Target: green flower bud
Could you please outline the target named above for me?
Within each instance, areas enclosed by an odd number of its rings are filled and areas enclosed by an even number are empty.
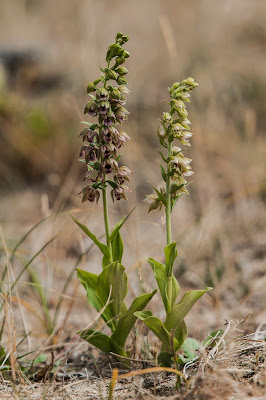
[[[128,58],[130,55],[130,53],[129,52],[124,50],[123,52],[123,56],[124,58]]]
[[[118,32],[116,36],[116,40],[122,38],[123,37],[123,33],[122,32]]]
[[[115,68],[120,65],[124,63],[125,62],[125,58],[122,56],[120,56],[116,58],[116,62],[114,68]]]
[[[121,49],[121,46],[119,44],[115,43],[114,43],[109,46],[109,50],[111,50],[111,52],[115,54],[116,53]]]
[[[96,88],[94,82],[90,82],[87,87],[87,93],[89,93],[95,91]]]
[[[170,122],[172,119],[171,114],[167,112],[164,112],[163,115],[163,121],[166,122]]]
[[[111,94],[112,98],[118,100],[122,99],[121,98],[121,92],[116,88],[114,88]]]
[[[126,75],[128,72],[127,68],[123,67],[125,66],[122,66],[118,67],[116,71],[117,71],[120,76]]]
[[[106,100],[108,98],[108,94],[109,94],[107,89],[103,87],[99,88],[96,92],[96,95],[97,99],[102,100]]]
[[[102,82],[102,78],[98,78],[100,79],[97,79],[93,82],[96,87],[100,81],[101,82]]]
[[[183,81],[183,83],[188,85],[193,86],[193,88],[197,87],[198,85],[199,84],[194,81],[194,78],[190,77],[188,78],[187,79]]]
[[[123,86],[119,86],[118,89],[123,95],[126,95],[130,93],[129,89],[125,86],[121,85]]]
[[[107,79],[116,80],[117,80],[118,76],[118,75],[114,70],[106,68],[105,70],[106,76]]]
[[[119,76],[117,80],[116,80],[119,85],[126,85],[127,84],[127,80],[122,76]]]

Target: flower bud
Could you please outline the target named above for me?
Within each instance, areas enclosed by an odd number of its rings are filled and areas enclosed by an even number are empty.
[[[172,155],[175,156],[179,153],[179,155],[182,150],[180,147],[174,146],[172,148]]]
[[[120,100],[121,98],[121,92],[116,88],[114,88],[111,94],[112,98],[113,99]]]
[[[110,103],[107,101],[101,101],[100,104],[99,110],[100,114],[107,114],[108,110],[110,106]]]
[[[182,82],[193,87],[194,88],[198,86],[198,82],[197,84],[194,80],[194,78],[190,77],[188,78]]]
[[[121,66],[117,68],[117,71],[120,76],[123,76],[127,74],[128,72],[127,68],[123,67],[125,66]]]
[[[120,85],[126,85],[127,84],[127,80],[122,76],[119,76],[117,80],[117,83]]]
[[[164,112],[163,115],[163,121],[166,122],[166,123],[171,121],[172,119],[171,114],[167,112]]]
[[[90,82],[87,87],[87,93],[89,93],[95,91],[96,88],[94,82]]]
[[[116,80],[117,80],[118,76],[118,75],[114,70],[106,68],[105,70],[106,76],[107,79]]]
[[[157,135],[161,138],[167,137],[166,136],[166,134],[167,132],[163,124],[160,124],[157,131]]]
[[[102,100],[106,100],[108,98],[108,94],[109,94],[107,89],[103,87],[99,88],[96,92],[96,95],[97,99]]]
[[[123,33],[122,32],[118,32],[116,36],[116,40],[123,37]]]
[[[100,81],[101,83],[102,79],[103,78],[98,78],[100,79],[97,79],[94,81],[93,82],[96,87]]]
[[[92,100],[88,102],[84,110],[84,114],[88,113],[88,114],[93,116],[97,115],[97,107],[96,103]]]
[[[123,52],[123,56],[124,58],[128,58],[130,55],[130,53],[129,52],[124,50]]]
[[[115,68],[120,65],[124,63],[125,62],[125,58],[122,56],[120,56],[116,58],[116,62],[114,68]]]
[[[124,43],[128,42],[129,38],[129,36],[128,35],[124,35],[122,38]]]
[[[118,89],[123,95],[126,95],[130,93],[129,89],[125,86],[121,85],[123,86],[119,86]]]

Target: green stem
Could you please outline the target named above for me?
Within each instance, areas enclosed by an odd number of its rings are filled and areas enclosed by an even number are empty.
[[[172,144],[173,143],[169,142],[168,151],[168,159],[166,181],[166,198],[167,204],[165,208],[166,218],[166,226],[167,240],[167,244],[168,246],[171,242],[172,244],[171,225],[171,190],[170,192],[171,184],[171,177],[169,176],[171,171],[171,164],[170,157],[172,153]],[[171,312],[172,306],[172,277],[173,273],[174,272],[170,271],[169,276],[167,276],[167,293],[168,301],[166,309],[167,314]]]
[[[110,234],[109,221],[108,213],[107,194],[107,189],[106,187],[102,189],[103,201],[104,220],[105,226],[106,244],[109,249],[110,253],[110,262],[112,262],[113,261],[112,256],[112,250],[110,238]]]
[[[167,165],[166,185],[166,196],[167,206],[165,207],[166,217],[166,225],[167,241],[167,245],[168,245],[173,242],[172,241],[171,230],[171,191],[170,193],[171,179],[169,175],[171,171],[171,164],[170,159]],[[168,159],[171,155],[172,151],[172,146],[171,142],[169,142],[168,153]]]
[[[104,220],[105,228],[106,242],[108,249],[109,247],[110,255],[110,262],[112,262],[113,261],[112,256],[112,249],[110,240],[110,236],[109,219],[108,212],[107,193],[107,188],[105,182],[105,173],[103,179],[103,184],[104,188],[102,189],[103,201]],[[106,88],[107,80],[105,77],[104,88]],[[110,59],[107,66],[109,69],[110,63]],[[102,156],[101,154],[101,162],[103,161]]]

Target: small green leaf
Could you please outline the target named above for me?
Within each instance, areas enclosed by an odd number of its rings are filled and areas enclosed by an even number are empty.
[[[168,147],[163,138],[160,138],[160,143],[163,147],[168,148]]]
[[[86,235],[90,237],[93,241],[99,248],[103,254],[107,259],[111,260],[110,253],[110,252],[107,246],[99,241],[95,235],[84,225],[82,224],[72,216],[71,216],[75,223],[84,231]]]
[[[136,316],[146,324],[154,333],[160,340],[162,343],[162,351],[171,352],[172,352],[172,339],[173,339],[173,344],[175,349],[178,348],[178,342],[176,338],[172,337],[168,330],[165,327],[161,320],[153,315],[151,311],[142,311],[138,312],[135,312],[134,315]]]
[[[178,195],[176,198],[172,199],[171,204],[171,212],[172,212],[175,206],[181,195]]]
[[[115,343],[119,345],[120,347],[124,348],[126,340],[136,321],[137,317],[134,313],[138,311],[142,311],[146,306],[151,299],[153,297],[157,290],[155,290],[151,293],[141,295],[134,300],[131,305],[127,312],[119,318],[118,325],[112,337]]]
[[[111,242],[112,249],[113,261],[118,261],[121,263],[122,258],[123,254],[123,242],[119,230],[118,232],[114,237]]]
[[[135,209],[135,207],[134,207],[129,214],[118,222],[115,227],[113,231],[110,236],[110,241],[114,240],[113,239],[119,231],[120,229],[132,213]]]
[[[200,348],[200,343],[196,340],[192,338],[187,338],[184,342],[182,346],[182,348],[184,352],[185,357],[187,358],[187,362],[193,360],[197,355],[196,351]]]
[[[162,152],[157,149],[156,149],[159,154],[160,154],[162,158],[165,163],[168,163],[167,159],[165,158]]]
[[[109,180],[104,181],[106,182],[114,189],[115,189],[119,186],[118,185],[116,182]]]
[[[167,201],[164,195],[158,190],[153,186],[151,187],[153,187],[155,191],[158,196],[158,197],[162,203],[166,206],[167,206]]]
[[[47,354],[41,353],[34,359],[33,364],[34,362],[34,364],[46,362],[47,358]]]
[[[162,165],[160,163],[161,173],[162,177],[165,182],[166,182],[166,173]]]
[[[173,269],[173,264],[177,256],[176,243],[177,242],[172,242],[172,243],[166,246],[164,250],[166,259],[166,276],[170,277],[172,275]]]
[[[127,277],[125,272],[125,268],[118,262],[113,262],[105,268],[99,276],[97,282],[96,286],[95,291],[97,295],[105,305],[107,301],[112,286],[112,289],[110,299],[110,304],[106,307],[106,311],[112,316],[114,326],[116,327],[118,323],[117,319],[113,319],[118,317],[121,311],[122,304],[127,292]]]

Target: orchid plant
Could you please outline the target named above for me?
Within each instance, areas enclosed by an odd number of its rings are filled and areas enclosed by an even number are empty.
[[[192,159],[185,157],[181,148],[173,145],[176,140],[183,146],[190,146],[189,140],[192,136],[190,129],[190,123],[185,103],[189,102],[190,92],[199,85],[192,78],[187,79],[173,84],[169,91],[170,97],[170,101],[167,102],[170,107],[169,112],[164,112],[157,133],[159,137],[160,144],[167,150],[167,156],[159,151],[165,166],[161,165],[161,173],[164,183],[163,187],[158,190],[154,187],[155,193],[146,196],[146,201],[150,203],[149,212],[164,207],[166,220],[166,237],[167,245],[164,250],[165,256],[165,265],[152,258],[147,259],[154,273],[164,306],[167,314],[164,323],[150,311],[139,311],[134,314],[148,326],[160,340],[162,344],[161,351],[158,360],[162,366],[170,366],[174,360],[177,364],[176,352],[181,347],[185,340],[187,335],[187,328],[184,319],[195,303],[199,298],[211,288],[207,288],[203,290],[190,291],[184,294],[180,301],[176,303],[177,298],[180,290],[179,284],[174,275],[173,270],[174,261],[177,257],[176,241],[172,241],[171,222],[171,214],[180,196],[184,194],[188,194],[186,177],[193,174],[190,164]]]
[[[101,70],[101,77],[88,84],[87,92],[91,98],[85,108],[84,113],[97,118],[97,122],[82,121],[86,126],[82,131],[80,135],[83,141],[80,153],[81,161],[86,164],[86,172],[84,178],[87,184],[82,190],[82,202],[88,201],[97,203],[102,193],[105,233],[106,243],[102,243],[88,228],[72,217],[81,229],[91,238],[103,254],[102,265],[102,272],[98,275],[81,269],[77,269],[78,278],[86,289],[88,302],[97,310],[111,331],[110,336],[98,331],[91,329],[80,331],[79,336],[103,351],[126,358],[127,354],[125,348],[127,338],[137,319],[134,313],[143,310],[154,295],[156,290],[151,293],[141,295],[134,300],[128,309],[124,301],[127,293],[127,276],[124,267],[121,263],[123,254],[123,243],[120,233],[121,228],[130,214],[116,224],[112,232],[110,230],[108,212],[107,191],[109,186],[112,201],[127,200],[126,193],[130,191],[126,184],[130,180],[131,170],[125,166],[119,166],[120,150],[130,138],[125,132],[120,130],[119,127],[129,114],[125,107],[126,101],[125,95],[129,94],[125,76],[128,72],[127,68],[122,65],[130,55],[128,51],[124,50],[123,45],[128,41],[128,37],[119,32],[114,43],[109,46],[106,56],[107,67]]]

